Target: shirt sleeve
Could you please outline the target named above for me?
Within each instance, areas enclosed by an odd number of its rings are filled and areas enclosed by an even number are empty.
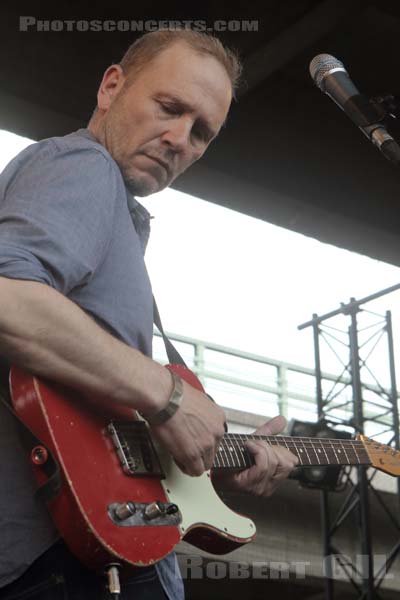
[[[43,151],[34,151],[30,158],[21,165],[9,183],[0,202],[0,276],[37,281],[47,284],[66,295],[74,288],[87,282],[104,258],[110,241],[117,191],[117,177],[115,164],[94,148],[63,148],[52,144]]]

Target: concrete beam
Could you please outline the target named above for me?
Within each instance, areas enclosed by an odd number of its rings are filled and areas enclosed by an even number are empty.
[[[335,0],[325,0],[293,25],[284,30],[279,36],[260,48],[244,60],[244,83],[238,94],[239,98],[245,94],[296,57],[299,53],[313,44],[336,27],[346,17],[365,9],[369,3],[361,0],[349,0],[342,2]]]

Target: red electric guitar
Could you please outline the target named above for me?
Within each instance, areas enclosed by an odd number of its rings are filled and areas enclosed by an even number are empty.
[[[13,366],[10,375],[10,386],[13,405],[20,418],[49,449],[60,465],[62,483],[60,493],[48,503],[56,527],[74,554],[90,568],[99,569],[110,563],[118,562],[126,566],[145,566],[157,562],[170,552],[181,539],[211,553],[224,554],[252,540],[256,532],[254,523],[249,519],[230,510],[215,492],[208,472],[199,477],[190,477],[182,473],[171,458],[154,443],[145,422],[136,417],[133,411],[123,408],[117,412],[98,410],[100,406],[57,384],[43,381]],[[301,465],[370,465],[393,475],[400,475],[400,453],[363,436],[356,440],[348,440],[226,434],[217,452],[213,469],[242,469],[252,465],[252,458],[243,446],[246,439],[262,438],[271,444],[284,446],[297,455]],[[45,480],[46,449],[37,446],[31,452],[31,463],[40,484]],[[201,384],[194,374],[181,366],[170,366],[193,386],[202,390]]]

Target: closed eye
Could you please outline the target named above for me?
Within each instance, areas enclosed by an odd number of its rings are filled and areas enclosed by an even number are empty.
[[[181,109],[177,106],[173,104],[163,103],[165,102],[159,102],[159,104],[164,112],[171,115],[178,115],[182,113]]]
[[[207,124],[202,119],[198,119],[193,125],[192,130],[192,134],[194,138],[202,142],[208,143],[212,140],[215,135],[211,130]],[[183,103],[179,102],[168,102],[164,100],[157,100],[158,103],[162,110],[166,115],[173,116],[179,116],[190,110]]]
[[[202,141],[208,142],[213,137],[199,124],[194,124],[193,128],[192,129],[192,134],[197,138]]]

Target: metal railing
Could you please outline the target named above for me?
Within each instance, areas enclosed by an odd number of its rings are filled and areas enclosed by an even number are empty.
[[[314,369],[304,367],[255,354],[176,334],[167,334],[181,354],[189,368],[193,370],[209,393],[222,405],[234,410],[263,415],[281,414],[290,419],[317,421],[317,408]],[[338,415],[346,421],[346,413],[350,418],[352,393],[350,377],[344,376],[338,379],[337,375],[323,373],[323,381],[326,387],[338,382],[344,387],[337,397]],[[154,358],[163,363],[168,362],[161,336],[155,331],[154,346]],[[364,384],[364,389],[379,396],[381,389],[372,384]],[[383,417],[382,427],[387,425]],[[371,404],[371,413],[375,410]],[[376,431],[367,433],[373,435]]]

